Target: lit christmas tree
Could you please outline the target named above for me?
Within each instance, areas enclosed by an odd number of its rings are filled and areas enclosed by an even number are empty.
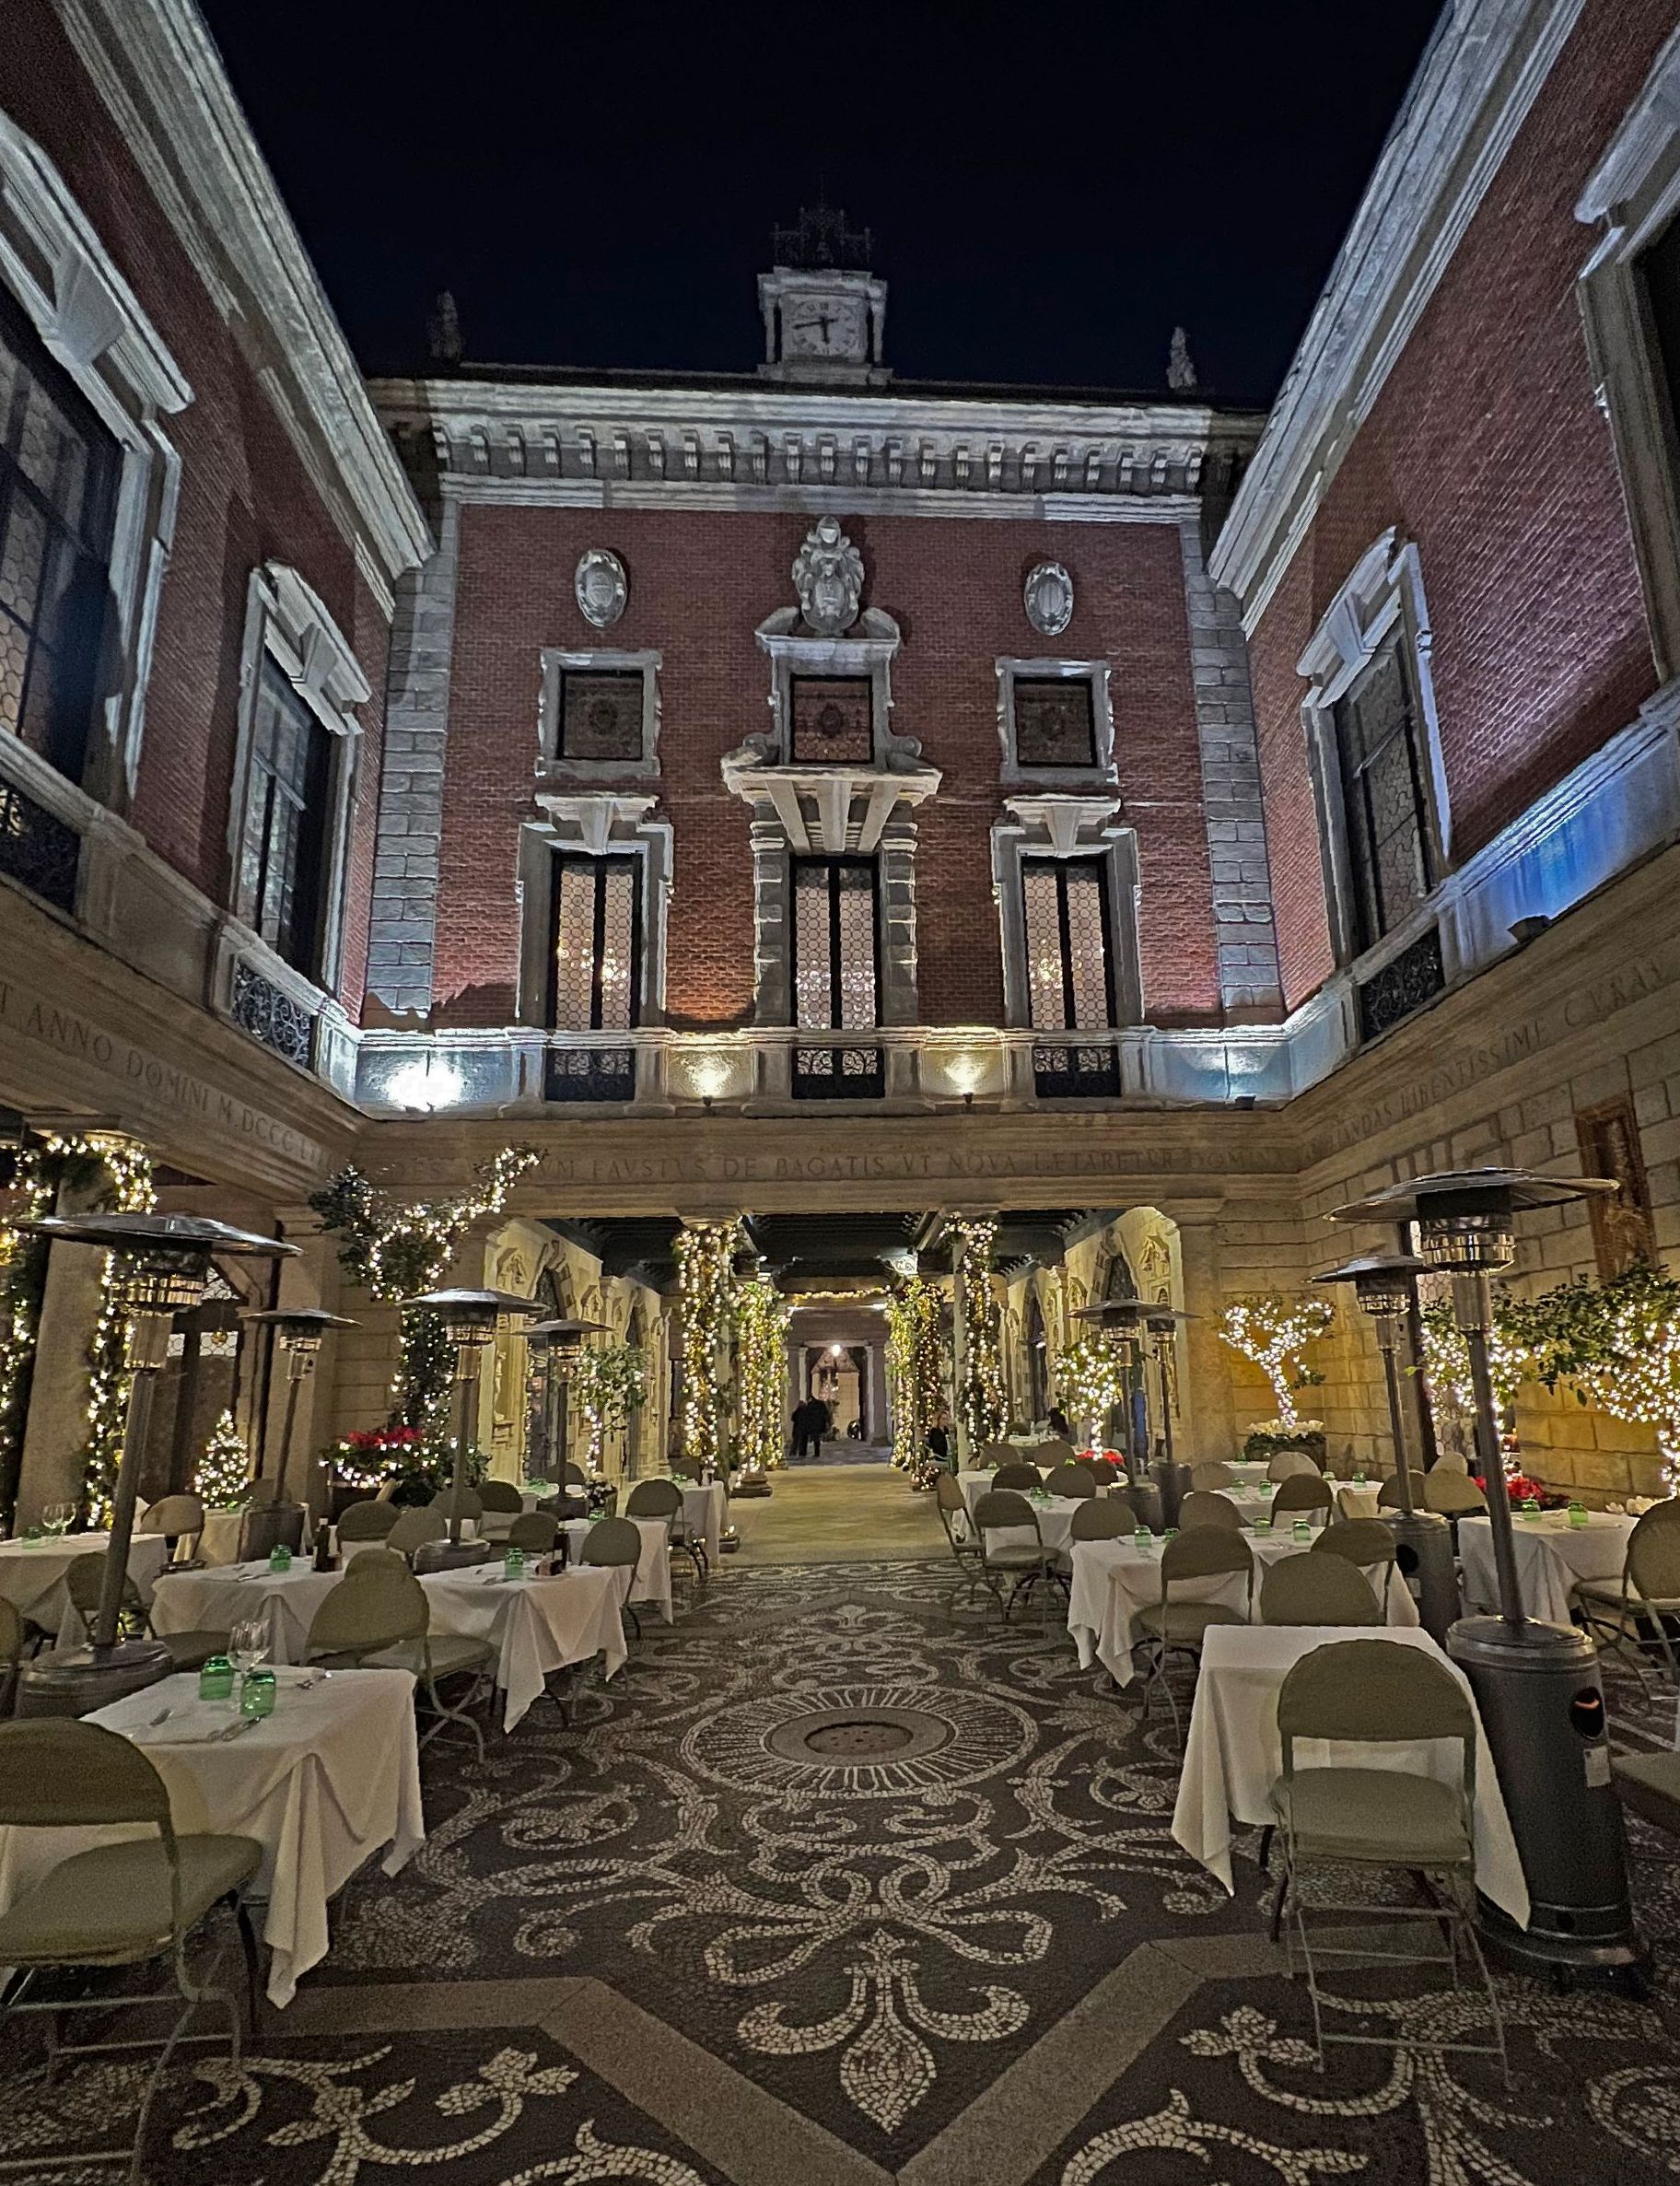
[[[249,1487],[249,1457],[230,1410],[225,1409],[216,1422],[196,1472],[196,1490],[208,1509],[231,1509],[243,1502]]]

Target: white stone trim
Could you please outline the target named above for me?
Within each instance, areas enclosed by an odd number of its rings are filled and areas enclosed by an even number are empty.
[[[1418,549],[1392,526],[1366,551],[1333,600],[1296,666],[1310,686],[1300,706],[1318,819],[1333,943],[1338,963],[1349,963],[1359,953],[1343,789],[1333,709],[1392,637],[1396,634],[1418,717],[1416,724],[1425,772],[1424,823],[1437,887],[1452,867],[1451,808],[1431,667],[1432,639]],[[1396,929],[1373,946],[1372,956],[1392,954]]]
[[[1577,219],[1602,224],[1602,231],[1581,273],[1579,293],[1598,401],[1610,427],[1643,588],[1657,672],[1665,678],[1680,672],[1680,488],[1674,473],[1680,447],[1660,372],[1637,267],[1638,257],[1680,214],[1680,34],[1678,29],[1665,45],[1576,205]]]
[[[651,794],[626,795],[609,792],[540,790],[536,798],[543,818],[520,825],[517,882],[519,949],[517,989],[519,1024],[545,1030],[554,853],[569,851],[596,858],[614,854],[636,858],[640,867],[641,929],[637,1031],[656,1028],[663,1024],[666,996],[666,931],[672,864],[672,828],[670,820],[653,817],[658,800]],[[612,1045],[631,1044],[627,1035],[616,1035]],[[606,1042],[609,1035],[589,1035]]]
[[[171,545],[180,484],[180,460],[160,422],[191,403],[193,391],[51,159],[4,112],[0,112],[0,280],[121,448],[121,464],[108,577],[120,671],[115,688],[101,693],[91,722],[83,780],[90,795],[119,812],[127,811],[137,777],[158,598]]]
[[[333,738],[319,960],[313,976],[291,969],[323,998],[337,991],[342,967],[345,877],[359,772],[360,723],[355,709],[371,697],[370,685],[347,639],[313,588],[291,567],[273,560],[252,573],[248,584],[246,621],[241,653],[239,719],[228,835],[232,914],[249,929],[252,907],[238,900],[240,859],[249,809],[256,705],[263,660],[270,657]]]
[[[1585,0],[1463,0],[1446,16],[1417,74],[1285,379],[1278,402],[1209,560],[1214,579],[1239,593],[1251,634],[1436,289],[1582,11]]]
[[[663,655],[658,650],[625,651],[604,648],[584,649],[546,648],[542,650],[538,720],[539,748],[538,776],[543,780],[583,782],[658,777],[659,773],[658,744],[662,708],[659,681]],[[640,754],[634,760],[580,760],[559,754],[561,679],[566,672],[586,673],[591,672],[633,672],[641,675],[643,687]]]
[[[223,318],[262,330],[272,362],[257,373],[289,438],[347,539],[364,532],[389,585],[431,551],[426,519],[366,392],[365,383],[233,92],[207,29],[192,0],[52,0],[77,56],[117,123],[120,133]]]
[[[1009,817],[996,824],[991,832],[994,892],[998,910],[1006,1027],[1032,1029],[1021,867],[1024,859],[1036,858],[1099,859],[1104,864],[1113,960],[1108,970],[1114,1028],[1140,1023],[1143,1014],[1138,925],[1139,870],[1136,830],[1121,822],[1118,798],[1013,795],[1004,801]]]
[[[995,660],[998,729],[1002,751],[1000,780],[1006,785],[1037,788],[1079,789],[1112,785],[1116,780],[1114,748],[1115,734],[1111,689],[1112,663],[1106,660],[1001,657]],[[1018,756],[1014,696],[1017,680],[1059,680],[1089,684],[1092,696],[1094,763],[1075,768],[1021,764]]]

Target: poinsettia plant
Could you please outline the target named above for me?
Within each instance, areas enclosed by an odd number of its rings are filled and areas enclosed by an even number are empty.
[[[1553,1490],[1522,1472],[1506,1475],[1506,1484],[1510,1499],[1514,1505],[1534,1501],[1543,1509],[1567,1508],[1569,1497]],[[1474,1475],[1476,1485],[1487,1493],[1486,1475]]]

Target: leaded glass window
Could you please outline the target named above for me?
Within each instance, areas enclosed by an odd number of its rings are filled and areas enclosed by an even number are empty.
[[[20,315],[0,298],[0,730],[15,734],[68,778],[81,779],[96,696],[119,457],[116,445]]]
[[[328,847],[332,822],[332,734],[274,662],[264,654],[253,713],[251,766],[239,870],[238,913],[287,963],[309,977],[318,977]]]
[[[795,860],[793,868],[795,1023],[802,1027],[837,1029],[873,1027],[878,1022],[876,886],[874,863],[867,859],[812,859]]]
[[[798,765],[842,763],[870,765],[873,757],[873,684],[869,677],[795,677],[791,679],[792,761]]]
[[[1034,1030],[1091,1031],[1108,1028],[1113,1023],[1110,921],[1103,859],[1026,859],[1021,865],[1030,1020]]]
[[[1349,880],[1357,948],[1367,949],[1402,922],[1427,897],[1433,881],[1415,708],[1400,643],[1387,643],[1333,708],[1349,862]]]
[[[1017,675],[1012,685],[1016,762],[1022,767],[1094,768],[1096,763],[1094,690],[1090,675],[1044,677]]]
[[[638,858],[629,854],[599,858],[560,852],[555,856],[551,913],[550,1024],[561,1031],[629,1031],[639,1023],[641,949],[642,945]]]

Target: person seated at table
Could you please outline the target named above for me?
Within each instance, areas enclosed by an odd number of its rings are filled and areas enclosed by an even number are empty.
[[[1060,1408],[1052,1407],[1046,1416],[1045,1425],[1047,1436],[1071,1442],[1072,1438],[1072,1429],[1067,1415]]]

